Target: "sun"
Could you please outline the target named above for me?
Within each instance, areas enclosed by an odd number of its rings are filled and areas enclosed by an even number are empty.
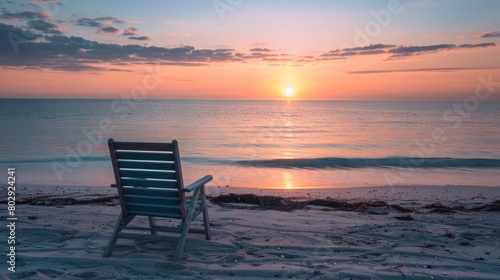
[[[289,98],[293,97],[295,93],[295,89],[291,87],[287,87],[284,92],[284,95],[288,98]]]

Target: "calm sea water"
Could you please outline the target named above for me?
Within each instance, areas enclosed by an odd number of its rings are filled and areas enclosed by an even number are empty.
[[[500,102],[488,102],[465,105],[461,102],[308,101],[232,101],[164,100],[129,101],[119,100],[66,100],[0,99],[0,142],[0,168],[16,167],[19,184],[105,186],[113,181],[110,161],[107,149],[107,139],[163,142],[177,139],[180,145],[185,181],[192,181],[205,174],[213,174],[213,185],[265,188],[307,188],[394,185],[467,185],[500,186]]]

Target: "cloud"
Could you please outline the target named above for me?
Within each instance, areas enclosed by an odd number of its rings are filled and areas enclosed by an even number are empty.
[[[130,36],[132,37],[128,37],[128,39],[133,40],[152,40],[152,38],[148,36],[140,36],[138,37],[134,36]]]
[[[368,46],[349,48],[345,48],[344,51],[351,52],[357,52],[374,51],[383,49],[392,48],[396,46],[397,45],[385,44],[372,44]]]
[[[121,33],[121,30],[118,28],[116,28],[111,26],[109,27],[104,27],[98,30],[97,33],[112,35],[117,35]]]
[[[465,48],[477,48],[492,47],[497,45],[494,43],[482,43],[480,44],[462,44],[457,47],[458,48],[460,49]]]
[[[388,50],[388,53],[392,54],[388,59],[400,58],[415,55],[419,55],[439,52],[440,51],[446,51],[464,49],[478,48],[493,47],[497,45],[494,43],[482,43],[480,44],[464,44],[460,45],[448,44],[433,45],[425,46],[407,46],[409,47],[402,46],[398,47]]]
[[[167,36],[168,37],[186,38],[189,38],[191,36],[190,33],[168,33]]]
[[[125,21],[120,19],[116,17],[106,16],[102,17],[98,17],[94,20],[103,22],[102,21],[111,23],[115,23],[120,24],[125,22]]]
[[[174,21],[170,20],[166,20],[165,19],[164,24],[168,24],[167,25],[172,23]]]
[[[353,74],[379,74],[390,73],[411,72],[454,72],[458,71],[475,70],[483,70],[500,69],[500,68],[417,68],[413,69],[399,69],[377,70],[355,71],[350,71],[346,73]]]
[[[127,22],[116,17],[106,16],[103,17],[98,17],[93,19],[89,18],[80,18],[76,20],[75,24],[81,26],[93,27],[100,28],[104,26],[113,24],[114,23],[119,24]]]
[[[496,31],[485,32],[480,34],[476,34],[476,37],[481,38],[485,38],[500,37],[500,30],[496,30]]]
[[[64,33],[61,30],[61,26],[58,25],[44,20],[38,19],[36,20],[30,20],[28,23],[29,26],[32,27],[37,30],[47,34],[60,34]]]
[[[17,21],[22,20],[27,22],[26,28],[35,32],[41,32],[47,34],[62,34],[62,30],[61,26],[57,24],[52,22],[53,20],[51,16],[48,12],[35,12],[27,11],[11,13],[4,10],[0,16],[2,18]]]
[[[431,53],[444,50],[450,50],[455,48],[456,46],[452,44],[440,44],[440,45],[418,46],[401,46],[388,50],[388,53],[394,54],[390,57],[407,56],[418,54]]]
[[[131,44],[125,45],[102,43],[85,39],[81,37],[58,35],[45,35],[43,41],[37,40],[29,40],[21,42],[18,46],[19,54],[13,55],[14,51],[10,46],[8,33],[23,34],[24,30],[13,26],[0,23],[0,67],[11,67],[41,69],[49,69],[65,71],[114,71],[118,68],[126,69],[126,65],[148,64],[194,66],[203,66],[219,62],[235,62],[243,60],[235,56],[235,50],[226,48],[216,49],[197,49],[192,46],[187,46],[172,48]],[[117,67],[104,68],[100,65],[114,65]]]
[[[271,62],[286,62],[293,61],[293,59],[289,58],[278,58],[272,57],[270,58],[263,58],[264,61]]]
[[[252,52],[270,52],[273,50],[266,48],[253,48],[249,50]]]
[[[387,60],[402,59],[410,56],[427,54],[445,51],[465,49],[480,48],[493,47],[497,45],[494,43],[482,43],[480,44],[463,44],[459,45],[451,44],[445,44],[422,46],[398,46],[391,44],[374,44],[367,46],[337,49],[322,54],[315,60],[320,61],[346,59],[353,56],[364,55],[370,55],[389,54]]]
[[[381,44],[373,44],[368,46],[358,47],[339,49],[333,50],[327,53],[321,54],[317,60],[325,60],[346,59],[351,56],[362,55],[374,55],[386,53],[386,49],[390,48],[395,47],[395,45]]]
[[[391,44],[374,44],[366,46],[337,49],[318,55],[299,55],[287,54],[280,51],[262,47],[254,47],[247,51],[238,51],[228,47],[216,48],[198,49],[193,46],[186,46],[170,48],[158,46],[147,46],[142,43],[153,39],[148,36],[126,35],[125,39],[137,41],[131,44],[111,44],[88,40],[82,37],[68,36],[62,34],[60,26],[47,19],[38,19],[36,15],[24,13],[17,13],[18,18],[30,18],[27,25],[22,28],[12,25],[0,23],[0,67],[13,67],[39,69],[51,69],[65,71],[112,71],[132,65],[150,64],[190,66],[204,66],[216,63],[233,63],[262,62],[274,65],[304,65],[308,63],[319,63],[336,59],[346,59],[351,56],[368,55],[378,55],[391,58],[395,56],[405,58],[409,56],[443,51],[468,50],[472,51],[496,46],[496,43],[466,44],[457,45],[449,44],[422,46],[398,46]],[[98,32],[115,35],[121,33],[121,29],[111,26],[100,26]],[[397,70],[400,71],[459,71],[449,68],[432,69]],[[136,32],[135,26],[124,29],[124,33]],[[11,34],[23,39],[12,44]],[[375,70],[371,72],[353,72],[352,74],[380,73]],[[19,49],[18,55],[14,55],[13,44]],[[97,19],[109,20],[109,18],[102,17]],[[102,65],[111,65],[107,68],[102,68]],[[82,23],[88,25],[89,21]],[[95,22],[95,18],[90,21]]]
[[[80,26],[97,27],[101,27],[102,25],[102,23],[94,19],[86,18],[79,18],[75,23],[75,24]]]
[[[60,5],[64,4],[62,2],[64,1],[60,0],[33,0],[29,1],[29,4],[36,6],[40,6],[52,4],[55,5]]]
[[[128,27],[130,28],[126,28],[124,31],[123,35],[126,36],[131,36],[136,35],[136,32],[138,29],[134,27]]]
[[[29,41],[33,41],[39,39],[43,37],[43,35],[19,28],[11,25],[7,25],[0,23],[0,42],[4,42],[0,46],[0,52],[7,51],[13,52],[13,48],[11,48],[11,44],[10,39],[11,38],[17,42],[17,40]]]
[[[51,18],[51,15],[47,12],[34,12],[28,11],[12,13],[8,12],[4,10],[1,16],[0,17],[5,19],[12,20],[22,20],[20,19],[26,20],[43,19],[47,20]]]

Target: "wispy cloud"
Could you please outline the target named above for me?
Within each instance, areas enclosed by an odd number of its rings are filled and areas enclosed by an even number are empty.
[[[190,33],[170,33],[166,34],[167,37],[171,37],[184,38],[189,38],[191,36]]]
[[[444,44],[421,46],[397,46],[393,44],[373,44],[368,46],[338,49],[333,50],[323,54],[315,59],[318,61],[345,59],[353,56],[364,55],[375,55],[384,54],[389,55],[386,60],[403,59],[415,55],[421,55],[435,53],[445,51],[492,47],[496,47],[496,44],[492,42],[487,43],[473,44],[463,44],[459,45],[451,44]]]
[[[476,34],[476,37],[481,38],[485,38],[500,37],[500,30],[496,30],[496,31],[485,32],[480,34]]]
[[[120,24],[125,22],[125,21],[120,19],[116,17],[109,16],[105,16],[103,17],[99,17],[95,18],[95,20],[103,22],[107,22],[109,24],[113,23],[117,23]]]
[[[442,51],[447,51],[465,49],[478,48],[493,47],[497,45],[494,43],[483,43],[479,44],[463,44],[459,45],[451,44],[444,44],[424,46],[402,46],[387,50],[392,55],[387,59],[394,59],[416,55],[420,55],[425,54],[434,53]]]
[[[61,0],[30,0],[28,3],[35,6],[40,6],[52,4],[57,5],[62,5],[63,3],[63,1]]]
[[[86,18],[79,18],[75,23],[75,24],[80,26],[97,27],[101,27],[102,25],[102,23],[94,19]]]
[[[392,54],[391,58],[405,56],[417,55],[421,54],[432,53],[439,51],[448,50],[454,49],[457,46],[453,44],[438,44],[440,45],[418,46],[401,46],[394,48],[388,50],[388,53]]]
[[[483,43],[479,44],[462,44],[456,47],[459,49],[461,49],[466,48],[464,49],[471,48],[476,48],[493,47],[497,45],[494,43]]]
[[[81,26],[93,27],[100,28],[104,26],[110,25],[114,23],[119,24],[125,23],[127,21],[117,18],[118,17],[107,16],[103,16],[105,17],[89,18],[80,18],[74,22],[76,23],[74,24]]]
[[[136,40],[145,41],[152,40],[152,38],[148,36],[132,36],[127,38],[131,40]]]
[[[371,45],[362,47],[358,47],[339,49],[333,50],[327,53],[321,54],[318,60],[346,59],[351,56],[362,55],[373,55],[386,53],[386,49],[395,47],[395,45],[381,44],[373,44]]]
[[[2,13],[1,18],[7,19],[10,20],[22,20],[20,19],[26,20],[43,19],[47,20],[51,18],[51,15],[47,12],[44,11],[40,12],[33,12],[29,11],[17,12],[12,13],[4,10]]]
[[[379,74],[390,73],[411,72],[454,72],[458,71],[475,70],[485,70],[500,69],[500,67],[498,68],[478,68],[471,67],[467,68],[426,68],[404,69],[398,69],[376,70],[372,70],[354,71],[350,71],[346,73],[353,74]]]
[[[117,35],[121,33],[121,30],[118,28],[116,28],[111,26],[109,27],[104,27],[98,30],[97,33],[112,35]]]
[[[266,42],[261,41],[258,41],[250,43],[250,46],[261,46],[266,45]]]
[[[255,52],[271,52],[272,50],[268,48],[253,48],[248,51]]]
[[[136,35],[136,32],[138,29],[134,27],[128,27],[130,28],[126,28],[123,33],[124,36],[131,36]]]

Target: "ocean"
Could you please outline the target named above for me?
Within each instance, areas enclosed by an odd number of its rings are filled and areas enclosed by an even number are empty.
[[[460,101],[450,102],[380,101],[306,101],[284,100],[268,101],[210,100],[120,100],[34,99],[1,99],[0,104],[0,166],[6,175],[9,167],[16,167],[17,184],[52,186],[104,186],[114,182],[106,140],[165,142],[177,139],[180,146],[184,178],[187,184],[206,174],[211,174],[215,177],[210,185],[240,187],[285,189],[412,185],[455,185],[500,186],[500,102],[465,103]]]

